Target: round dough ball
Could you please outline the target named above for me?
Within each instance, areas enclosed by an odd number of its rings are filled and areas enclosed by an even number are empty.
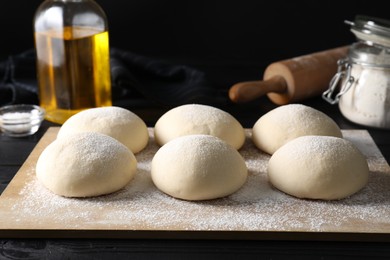
[[[131,181],[136,172],[137,162],[135,157],[129,149],[117,140],[106,135],[92,132],[84,132],[75,134],[66,138],[61,138],[57,139],[46,147],[39,157],[36,166],[36,176],[41,183],[55,194],[68,197],[84,197],[97,196],[114,192],[122,188]]]
[[[275,108],[264,115],[257,121],[253,127],[252,139],[255,145],[261,150],[269,154],[273,154],[276,150],[289,141],[300,136],[313,135],[342,137],[341,131],[337,124],[332,119],[322,112],[307,106],[299,104],[290,104]]]
[[[237,149],[241,148],[245,140],[245,131],[239,122],[230,114],[220,109],[211,106],[195,104],[187,104],[171,109],[159,118],[155,125],[154,133],[157,144],[161,146],[174,139],[181,136],[195,134],[201,134],[214,136],[223,140]]]
[[[278,189],[293,196],[300,198],[332,200],[341,199],[349,196],[355,193],[364,187],[368,180],[369,170],[367,162],[364,156],[351,142],[341,138],[325,136],[304,136],[295,139],[286,144],[276,151],[270,158],[268,168],[268,173],[269,181]]]
[[[133,153],[137,153],[146,147],[149,137],[147,127],[143,120],[131,111],[123,108],[112,106],[114,107],[101,107],[84,110],[70,117],[61,127],[57,137],[61,138],[61,137],[80,132],[96,132],[108,135],[118,140],[130,149]]]
[[[152,179],[157,188],[163,192],[176,198],[187,200],[206,200],[220,198],[231,194],[238,190],[245,182],[247,177],[247,168],[244,160],[237,150],[218,138],[207,135],[189,135],[174,139],[163,146],[159,149],[152,160],[151,173]]]

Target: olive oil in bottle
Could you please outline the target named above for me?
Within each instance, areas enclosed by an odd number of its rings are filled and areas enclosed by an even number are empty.
[[[109,39],[106,19],[102,9],[92,0],[47,0],[41,5],[36,14],[34,26],[35,32],[35,41],[37,57],[37,73],[39,88],[39,94],[40,106],[46,110],[46,120],[61,124],[74,114],[85,109],[96,107],[112,105],[111,96],[111,83],[109,53]]]

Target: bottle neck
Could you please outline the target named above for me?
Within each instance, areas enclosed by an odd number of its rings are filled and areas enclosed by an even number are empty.
[[[92,1],[94,0],[53,0],[56,2],[72,3],[85,2]]]
[[[107,20],[104,12],[96,2],[92,0],[46,0],[37,10],[34,19],[34,30],[42,32],[53,30],[61,30],[61,28],[74,26],[81,27],[97,28],[102,31],[107,30]]]

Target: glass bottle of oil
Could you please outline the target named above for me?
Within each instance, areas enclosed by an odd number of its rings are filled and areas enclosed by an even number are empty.
[[[112,105],[111,94],[111,81],[110,70],[108,25],[106,15],[99,5],[94,0],[46,0],[37,9],[34,19],[35,44],[37,57],[37,71],[40,106],[46,110],[46,120],[61,124],[74,114],[88,108]]]

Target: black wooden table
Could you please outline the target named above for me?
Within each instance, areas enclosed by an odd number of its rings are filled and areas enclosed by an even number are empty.
[[[212,258],[235,259],[249,258],[276,259],[294,258],[301,259],[332,259],[338,257],[349,259],[363,258],[368,259],[390,259],[390,244],[385,242],[295,241],[261,241],[239,240],[149,240],[97,239],[9,239],[2,237],[0,241],[0,259],[113,259],[117,258],[146,259],[156,258],[161,259],[175,259],[184,258],[189,259]],[[26,138],[11,138],[1,135],[0,140],[0,191],[2,192],[36,144],[47,128],[54,125],[45,121],[37,134]],[[252,127],[257,118],[274,107],[265,97],[249,104],[243,105],[231,105],[224,108],[240,120],[245,127]],[[330,106],[319,98],[314,98],[303,103],[323,111],[329,115],[344,129],[365,129],[363,127],[350,123],[341,116],[337,107]],[[390,159],[390,131],[375,129],[367,129],[388,162]],[[136,112],[151,126],[165,110],[156,108],[147,110],[143,109]]]
[[[351,259],[390,259],[390,243],[385,242],[339,241],[279,241],[229,240],[194,240],[124,239],[28,239],[24,238],[12,239],[0,237],[0,259],[150,259],[154,258],[163,259],[200,259],[204,258],[239,259],[249,258],[270,259],[332,259],[336,258]],[[46,121],[35,135],[24,138],[11,138],[0,134],[0,194],[4,190],[48,127],[55,125]],[[351,123],[342,117],[337,106],[331,106],[319,97],[301,102],[324,112],[335,120],[342,129],[367,129],[388,162],[390,161],[390,131],[368,128]],[[264,97],[246,104],[226,104],[220,107],[235,116],[245,128],[251,128],[258,118],[277,106]],[[228,86],[233,83],[246,79],[256,79],[259,69],[254,67],[233,66],[220,69],[211,68],[215,72],[213,76],[218,79],[220,85]],[[115,104],[127,108],[138,114],[151,128],[156,121],[168,108],[147,106],[134,107],[131,103],[119,102]]]

